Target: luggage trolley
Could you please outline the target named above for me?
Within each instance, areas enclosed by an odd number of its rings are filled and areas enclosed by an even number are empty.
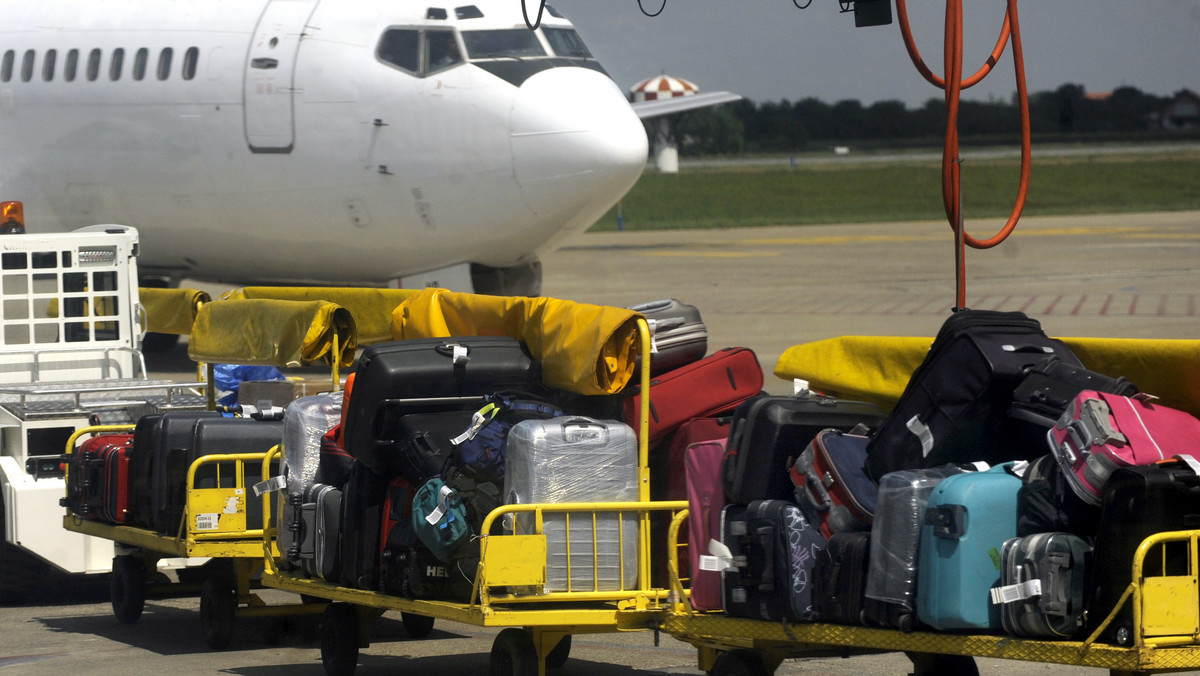
[[[165,534],[147,528],[86,519],[68,509],[63,521],[64,529],[111,540],[117,545],[110,586],[111,601],[115,617],[126,624],[136,622],[143,612],[148,584],[161,558],[209,558],[200,591],[200,612],[206,644],[217,650],[231,643],[235,618],[323,613],[324,603],[304,603],[269,606],[252,590],[265,562],[278,553],[272,540],[265,540],[262,524],[249,524],[248,509],[257,486],[247,484],[248,468],[259,469],[261,478],[271,475],[271,464],[279,460],[278,446],[262,452],[205,454],[189,464],[183,489],[185,498],[183,515],[176,534]],[[288,367],[324,359],[332,364],[332,379],[336,390],[339,368],[345,356],[352,356],[357,342],[347,310],[323,301],[224,301],[205,303],[197,309],[188,352],[195,361],[208,363],[208,396],[210,409],[215,408],[214,362]],[[75,452],[77,443],[86,435],[134,431],[135,425],[98,425],[77,430],[66,443],[67,456]],[[237,331],[238,323],[256,322],[255,332]],[[265,496],[264,522],[270,517],[270,495]]]
[[[558,667],[568,658],[572,634],[644,630],[661,619],[670,591],[651,586],[650,521],[651,513],[683,509],[686,501],[650,502],[648,461],[649,397],[642,397],[639,443],[639,499],[634,502],[527,504],[500,506],[485,518],[481,531],[481,554],[469,602],[414,599],[338,585],[281,568],[277,551],[265,561],[262,582],[267,586],[332,601],[325,609],[321,632],[321,656],[327,674],[350,674],[356,667],[360,648],[369,647],[369,626],[387,611],[400,611],[405,628],[415,637],[427,636],[437,619],[485,627],[503,627],[496,637],[490,654],[492,674],[544,674],[546,669]],[[547,590],[547,537],[542,528],[547,517],[558,515],[592,522],[602,513],[636,514],[636,532],[621,531],[618,539],[621,550],[631,538],[635,540],[637,556],[635,583],[627,585],[623,561],[620,586],[616,590],[576,589],[568,581],[566,591]],[[640,376],[642,392],[649,392],[650,333],[645,319],[637,316],[636,329],[641,356]],[[490,534],[498,520],[519,515],[533,522],[532,532],[519,534]],[[278,527],[269,523],[262,533],[269,552]]]
[[[659,629],[697,648],[699,667],[712,676],[764,676],[773,673],[784,659],[903,651],[913,658],[916,674],[949,673],[946,665],[953,665],[953,673],[976,673],[967,661],[957,662],[956,657],[984,657],[1110,669],[1112,676],[1165,673],[1200,668],[1200,530],[1158,533],[1142,541],[1132,564],[1131,581],[1117,606],[1084,641],[1057,641],[1025,639],[1011,636],[902,631],[822,623],[787,623],[727,617],[721,613],[692,610],[687,598],[686,580],[678,575],[678,532],[687,517],[686,511],[676,514],[669,531],[671,584],[677,599]],[[1189,565],[1185,575],[1147,568],[1147,557],[1168,543],[1188,548]],[[1099,637],[1125,606],[1133,609],[1133,636],[1128,647],[1097,642]]]

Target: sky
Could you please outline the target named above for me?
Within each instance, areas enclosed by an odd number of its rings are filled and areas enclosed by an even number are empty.
[[[883,100],[900,100],[912,109],[943,93],[920,76],[905,51],[898,24],[855,29],[853,15],[840,13],[838,0],[812,0],[807,9],[798,9],[792,0],[665,0],[641,0],[648,12],[663,11],[654,19],[643,14],[636,0],[549,0],[553,6],[573,22],[590,49],[618,84],[627,89],[641,79],[664,72],[694,81],[702,91],[730,90],[756,102],[817,98],[827,103],[853,98],[867,104]],[[1028,89],[1031,93],[1054,90],[1064,84],[1081,84],[1087,93],[1105,93],[1121,86],[1133,86],[1149,94],[1168,96],[1185,87],[1200,94],[1200,0],[1023,0],[1018,7]],[[1003,0],[964,0],[964,74],[974,73],[990,53],[999,35],[1006,4]],[[908,9],[918,49],[933,71],[941,75],[945,3],[934,0],[908,0]],[[1016,90],[1010,45],[991,74],[962,94],[967,101],[1010,100]],[[533,17],[539,0],[524,0]]]

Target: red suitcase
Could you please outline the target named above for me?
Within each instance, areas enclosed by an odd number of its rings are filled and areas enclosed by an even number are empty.
[[[131,442],[132,434],[106,434],[86,438],[74,451],[70,457],[67,482],[67,498],[65,502],[73,514],[86,518],[99,520],[107,518],[104,513],[107,491],[105,458],[105,450],[111,446],[126,446]]]
[[[651,381],[649,439],[650,445],[658,442],[685,422],[694,418],[713,416],[730,410],[761,391],[763,384],[763,372],[753,351],[742,346],[722,349],[700,360],[658,376]],[[626,422],[640,435],[638,416],[641,404],[641,392],[624,400],[624,414]]]
[[[104,488],[100,512],[103,519],[118,524],[126,524],[130,519],[130,493],[129,484],[132,441],[132,433],[123,442],[111,443],[100,449],[99,454],[102,460],[104,469]]]
[[[722,470],[726,441],[722,440],[694,443],[686,449],[686,474],[688,509],[688,558],[691,580],[691,605],[698,610],[719,610],[722,606],[721,571],[724,566],[715,559],[708,550],[709,541],[720,537],[722,512],[725,505],[725,498],[722,480]],[[707,557],[713,565],[702,565],[701,557]]]

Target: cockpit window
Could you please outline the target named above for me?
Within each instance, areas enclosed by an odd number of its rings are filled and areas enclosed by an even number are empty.
[[[385,32],[379,44],[377,52],[378,58],[386,62],[414,73],[420,73],[420,60],[419,31],[412,29],[391,29]]]
[[[557,56],[577,58],[592,58],[592,55],[575,30],[567,28],[557,28],[543,27],[543,32],[552,49]]]
[[[532,31],[524,29],[463,31],[462,34],[469,59],[514,58],[546,56],[544,49]]]
[[[445,30],[425,32],[425,67],[423,73],[429,73],[445,69],[463,62],[458,46],[455,40],[453,32]]]

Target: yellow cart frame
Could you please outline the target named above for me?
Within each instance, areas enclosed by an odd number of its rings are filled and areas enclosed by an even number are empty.
[[[277,551],[272,551],[276,528],[269,524],[263,533],[264,550],[272,553],[265,562],[262,581],[267,586],[333,601],[326,609],[322,629],[322,659],[328,674],[352,674],[361,648],[369,647],[369,626],[386,611],[400,611],[406,628],[418,638],[432,630],[432,620],[439,619],[485,627],[505,627],[497,636],[491,653],[493,673],[540,674],[566,660],[572,634],[600,633],[646,629],[660,622],[669,604],[669,590],[651,586],[650,514],[685,509],[686,501],[650,502],[648,460],[650,335],[645,319],[639,317],[637,323],[642,356],[640,371],[642,398],[639,422],[639,499],[635,502],[568,503],[500,506],[486,517],[480,532],[491,533],[493,524],[507,515],[531,514],[535,525],[533,534],[481,536],[481,557],[470,602],[463,603],[413,599],[341,586],[280,569]],[[585,589],[543,593],[547,542],[541,528],[545,514],[566,514],[568,519],[593,519],[598,513],[636,513],[637,519],[636,543],[638,567],[636,585],[613,591]],[[626,534],[621,532],[619,545],[624,548]],[[534,589],[530,592],[512,592],[512,588]]]
[[[690,606],[685,580],[678,576],[678,552],[687,546],[678,544],[678,534],[687,516],[686,510],[677,513],[668,532],[670,581],[677,600],[659,628],[698,649],[699,668],[715,676],[733,674],[772,674],[784,658],[838,656],[863,653],[903,651],[912,655],[974,656],[1110,669],[1112,676],[1163,673],[1200,668],[1200,530],[1159,533],[1144,540],[1134,557],[1130,582],[1116,608],[1085,641],[1046,641],[1003,636],[900,631],[834,624],[770,622],[728,617],[720,613],[696,611]],[[1146,556],[1156,547],[1179,542],[1187,543],[1189,563],[1187,575],[1172,575],[1145,569]],[[1133,634],[1127,647],[1096,642],[1124,605],[1133,604]]]
[[[270,452],[205,455],[195,460],[187,471],[185,512],[176,536],[163,535],[153,530],[86,519],[67,510],[62,524],[66,530],[111,540],[119,545],[113,564],[110,593],[114,614],[121,622],[134,623],[142,616],[149,574],[156,570],[157,561],[164,558],[210,558],[228,561],[228,566],[217,565],[200,587],[200,613],[206,643],[215,650],[227,647],[231,641],[235,618],[321,613],[325,604],[302,604],[269,606],[251,590],[254,578],[263,570],[264,551],[263,528],[248,528],[246,509],[252,490],[245,482],[246,463],[261,463],[265,477],[278,450]],[[196,488],[195,483],[196,471],[207,465],[213,465],[219,479],[227,470],[235,473],[232,486],[220,488]],[[85,435],[132,432],[134,425],[101,425],[78,429],[67,441],[66,454],[74,454],[76,442]],[[197,515],[215,515],[212,527],[199,528]]]

